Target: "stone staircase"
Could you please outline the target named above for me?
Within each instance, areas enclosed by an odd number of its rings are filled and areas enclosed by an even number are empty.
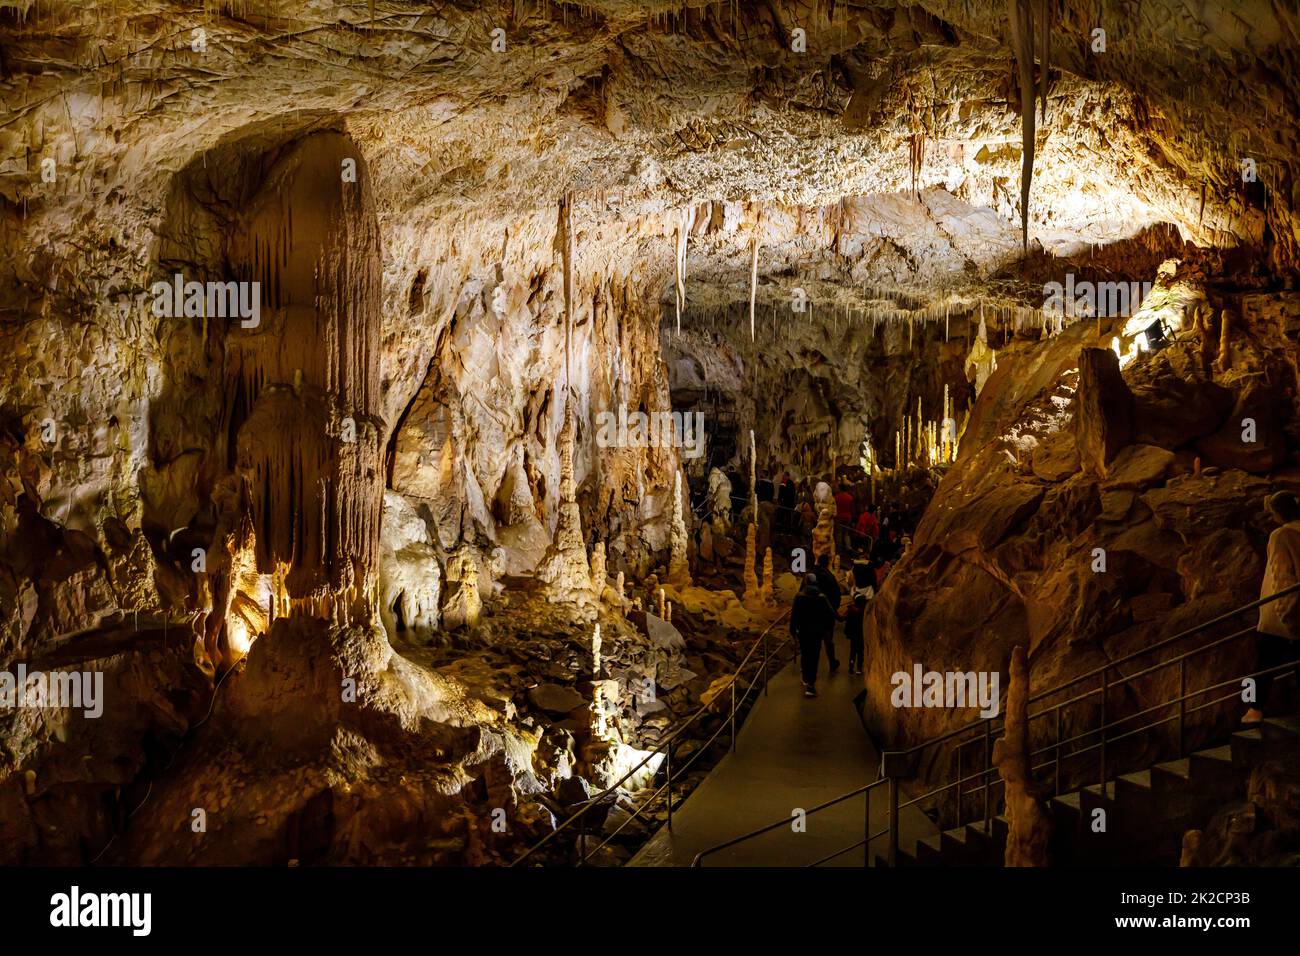
[[[1156,764],[1149,769],[1122,775],[1107,783],[1104,794],[1098,784],[1049,799],[1048,806],[1055,823],[1050,851],[1053,865],[1079,866],[1179,865],[1183,835],[1187,830],[1204,827],[1218,808],[1246,797],[1247,782],[1254,767],[1270,758],[1300,751],[1300,718],[1267,719],[1259,726],[1234,732],[1226,744],[1192,753],[1189,757]],[[948,830],[916,842],[910,850],[899,846],[898,866],[996,866],[1002,864],[1008,825],[1005,815],[991,819],[987,835],[982,821]],[[1105,810],[1105,832],[1094,832],[1093,821],[1096,809]],[[882,849],[875,851],[875,866],[887,865]]]

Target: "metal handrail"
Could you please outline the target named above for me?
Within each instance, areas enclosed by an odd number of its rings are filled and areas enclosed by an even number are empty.
[[[632,813],[617,830],[592,851],[583,851],[579,865],[585,864],[590,855],[604,846],[645,809],[667,788],[669,796],[669,825],[671,829],[672,749],[677,740],[698,720],[713,709],[715,697],[682,720],[651,750],[619,779],[588,800],[542,839],[526,850],[509,865],[513,867],[521,863],[579,821],[594,807],[616,793],[628,780],[640,773],[654,757],[663,754],[668,758],[668,778],[665,784],[653,791],[647,800]],[[764,628],[723,686],[731,688],[731,702],[728,715],[713,734],[677,773],[679,777],[717,738],[723,727],[731,726],[731,750],[735,750],[736,738],[735,721],[737,709],[748,697],[749,693],[757,683],[757,674],[737,703],[735,688],[743,670],[749,663],[759,647],[764,648],[760,671],[766,693],[769,660],[790,641],[788,634],[769,654],[767,637],[774,627],[789,616],[792,608],[787,608]]]
[[[1056,754],[1055,759],[1032,767],[1031,773],[1049,766],[1056,766],[1055,790],[1059,794],[1060,747],[1096,735],[1100,741],[1070,752],[1068,759],[1100,749],[1102,759],[1099,786],[1104,795],[1107,784],[1105,746],[1178,719],[1180,756],[1185,748],[1184,729],[1186,716],[1238,697],[1234,693],[1188,709],[1185,704],[1193,698],[1252,677],[1284,672],[1292,667],[1290,663],[1252,672],[1188,692],[1185,687],[1186,660],[1253,633],[1255,628],[1242,629],[1128,675],[1121,675],[1115,684],[1106,680],[1111,670],[1192,637],[1233,618],[1300,591],[1300,582],[1199,624],[1029,697],[1029,703],[1039,702],[1090,678],[1102,677],[1102,685],[1059,702],[1028,716],[1029,721],[1052,714],[1058,717],[1057,741],[1030,754],[1030,758],[1049,751]],[[984,830],[989,833],[991,776],[997,772],[991,761],[992,725],[1006,717],[999,715],[968,724],[930,739],[905,750],[882,752],[882,771],[888,762],[908,760],[922,751],[981,727],[980,737],[958,743],[954,752],[960,755],[962,748],[983,741],[986,749],[984,766],[969,776],[962,777],[958,755],[958,780],[934,787],[900,804],[897,800],[898,775],[881,775],[878,779],[805,812],[805,817],[855,796],[865,795],[866,808],[864,838],[809,865],[815,866],[862,846],[868,861],[871,841],[889,834],[889,864],[894,865],[898,848],[900,811],[956,788],[958,793],[958,826],[962,825],[961,796],[983,792],[985,797]],[[1180,695],[1133,714],[1127,714],[1107,722],[1104,703],[1107,694],[1113,687],[1122,686],[1175,664],[1180,666]],[[1099,726],[1062,741],[1059,735],[1059,714],[1064,708],[1094,696],[1102,693],[1102,720]],[[879,786],[890,787],[890,820],[886,829],[870,835],[870,791]],[[696,867],[707,856],[789,823],[788,817],[699,852],[691,864]],[[1106,732],[1143,715],[1178,704],[1178,713],[1107,738]],[[983,783],[963,793],[961,786],[974,779]]]

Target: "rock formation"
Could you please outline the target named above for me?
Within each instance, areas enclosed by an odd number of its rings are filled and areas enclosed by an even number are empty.
[[[775,606],[774,581],[774,569],[772,549],[770,547],[765,550],[763,569],[763,578],[759,588],[759,599],[761,604],[768,607]]]
[[[756,548],[757,529],[755,523],[751,521],[748,525],[746,531],[746,543],[744,569],[744,584],[746,600],[752,604],[761,602],[760,583],[757,577]]]
[[[725,537],[731,533],[732,521],[731,482],[721,470],[714,468],[709,472],[708,493],[711,509],[711,522],[713,535],[717,538]]]
[[[593,548],[590,565],[591,573],[591,588],[598,601],[602,600],[607,586],[606,561],[606,552],[604,542],[597,542]]]
[[[1024,646],[1018,645],[1012,651],[1009,677],[1004,704],[1004,735],[994,743],[992,760],[1004,782],[1004,804],[1009,826],[1004,860],[1007,866],[1047,866],[1048,862],[1047,849],[1051,834],[1051,818],[1042,804],[1042,794],[1033,777],[1029,729],[1029,674]]]
[[[554,541],[538,567],[537,576],[547,587],[551,601],[586,605],[592,602],[592,576],[582,534],[580,509],[576,499],[576,490],[574,478],[574,425],[572,408],[565,408],[565,426],[560,432],[560,501]]]
[[[668,571],[669,579],[675,586],[686,586],[690,584],[690,573],[687,554],[688,544],[688,534],[683,514],[681,487],[681,473],[677,472],[674,477],[674,487],[671,519],[670,546],[671,550]]]

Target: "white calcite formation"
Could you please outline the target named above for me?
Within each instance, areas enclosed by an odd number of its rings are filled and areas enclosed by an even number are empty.
[[[688,533],[683,514],[684,510],[682,498],[681,473],[674,475],[674,491],[673,495],[670,555],[668,572],[670,581],[676,586],[686,586],[690,584],[690,572],[688,560]]]
[[[549,600],[586,605],[592,602],[592,577],[582,533],[580,509],[576,500],[573,472],[574,430],[572,412],[566,413],[566,424],[560,435],[560,504],[554,542],[539,565],[537,576],[547,587]]]

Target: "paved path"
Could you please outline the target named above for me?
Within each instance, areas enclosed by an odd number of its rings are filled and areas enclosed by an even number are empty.
[[[738,736],[737,752],[727,754],[674,814],[672,834],[664,826],[630,862],[630,866],[688,866],[697,852],[777,820],[790,819],[794,808],[807,809],[875,780],[880,761],[862,726],[852,698],[862,690],[862,678],[840,672],[827,678],[824,659],[816,699],[804,699],[795,662],[771,679],[768,696],[759,698]],[[808,864],[863,839],[864,800],[859,796],[809,817],[803,834],[785,826],[708,857],[705,866],[799,866]],[[903,847],[917,838],[938,831],[918,809],[903,812]],[[886,787],[872,791],[872,833],[884,828],[888,820]],[[861,846],[824,865],[862,866],[864,853]],[[887,840],[879,838],[872,850],[883,855]]]

